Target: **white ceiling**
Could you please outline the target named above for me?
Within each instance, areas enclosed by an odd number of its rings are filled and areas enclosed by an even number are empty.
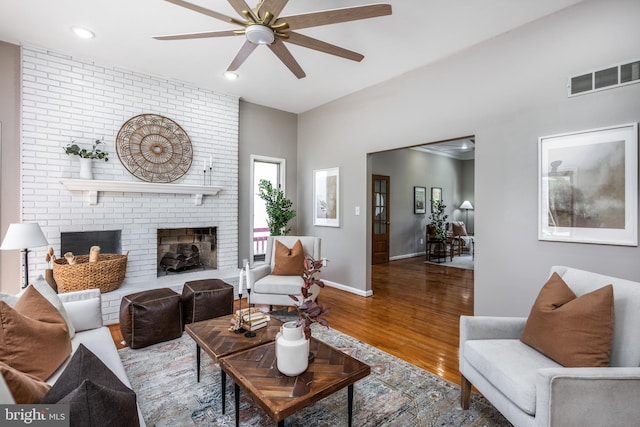
[[[300,81],[264,46],[259,46],[239,69],[240,79],[229,82],[222,75],[244,41],[243,36],[194,40],[158,41],[151,38],[155,35],[233,29],[237,27],[161,0],[1,0],[0,5],[0,41],[43,47],[79,58],[190,83],[198,87],[238,96],[250,102],[296,113],[300,113],[441,59],[573,4],[582,0],[392,0],[393,15],[300,30],[304,34],[361,53],[366,57],[359,63],[293,45],[287,45],[308,76]],[[283,16],[329,9],[370,4],[377,1],[355,0],[291,0],[282,12]],[[225,0],[190,0],[199,5],[234,17],[238,16]],[[97,34],[93,40],[79,40],[69,30],[74,25],[85,26]]]

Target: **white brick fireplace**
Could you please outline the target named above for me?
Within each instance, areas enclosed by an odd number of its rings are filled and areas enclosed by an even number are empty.
[[[39,223],[56,255],[60,256],[60,232],[122,229],[121,250],[130,253],[125,284],[140,283],[156,279],[157,261],[157,228],[217,227],[218,259],[218,277],[237,271],[238,235],[238,98],[193,87],[183,83],[84,61],[38,48],[23,47],[22,128],[22,221]],[[134,186],[142,182],[123,167],[116,153],[115,140],[121,125],[131,117],[145,113],[161,114],[178,123],[190,137],[193,148],[193,161],[190,170],[173,184],[191,186],[213,186],[222,188],[217,195],[204,194],[199,205],[196,196],[182,192],[147,192]],[[64,153],[63,148],[73,140],[88,147],[97,139],[103,140],[109,153],[109,162],[94,160],[94,180],[131,184],[133,190],[103,191],[97,193],[97,203],[93,204],[86,192],[69,190],[60,181],[78,178],[78,161]],[[47,247],[34,249],[29,261],[31,277],[37,277],[46,268],[45,255]],[[203,179],[203,161],[209,162],[210,156],[213,160],[212,175]]]

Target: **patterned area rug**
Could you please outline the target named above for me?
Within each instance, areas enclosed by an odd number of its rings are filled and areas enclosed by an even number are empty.
[[[482,396],[473,393],[470,410],[460,410],[460,387],[333,329],[314,327],[313,336],[370,365],[372,369],[369,376],[355,384],[353,426],[489,426],[511,426]],[[148,426],[205,426],[228,427],[236,425],[232,380],[227,381],[226,393],[227,410],[225,415],[221,414],[220,373],[218,366],[203,352],[200,384],[196,382],[195,358],[196,344],[186,333],[181,338],[136,350],[126,348],[119,351],[122,360]],[[287,418],[286,426],[322,427],[347,426],[346,388]],[[242,393],[240,402],[241,426],[273,426],[274,422],[246,395]]]

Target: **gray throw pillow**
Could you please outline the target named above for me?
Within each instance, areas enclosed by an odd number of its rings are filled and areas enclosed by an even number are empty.
[[[136,405],[136,394],[129,389],[122,391],[115,390],[101,385],[89,380],[84,380],[79,386],[56,403],[69,405],[69,419],[71,427],[77,426],[106,427],[118,426],[127,427],[139,427]]]
[[[70,425],[87,426],[138,426],[139,424],[135,393],[123,383],[97,356],[81,344],[58,379],[40,403],[64,403],[70,405]]]

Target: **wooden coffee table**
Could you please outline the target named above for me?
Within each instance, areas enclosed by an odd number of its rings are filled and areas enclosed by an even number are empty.
[[[220,358],[267,343],[274,341],[282,323],[281,321],[272,317],[267,326],[255,331],[256,337],[247,338],[243,333],[237,334],[233,331],[229,331],[233,314],[220,317],[192,323],[185,326],[185,331],[193,338],[196,343],[196,358],[197,382],[200,382],[201,348],[215,361],[219,363]],[[226,373],[221,369],[221,379],[222,413],[225,414],[225,399]]]
[[[318,340],[311,338],[310,350],[315,356],[304,373],[296,377],[288,377],[279,372],[276,365],[275,350],[275,343],[272,342],[219,359],[220,368],[235,381],[236,426],[239,426],[239,403],[240,389],[244,390],[279,426],[283,426],[286,417],[326,397],[343,388],[348,386],[348,426],[352,425],[353,397],[353,387],[354,383],[370,374],[370,366]]]

